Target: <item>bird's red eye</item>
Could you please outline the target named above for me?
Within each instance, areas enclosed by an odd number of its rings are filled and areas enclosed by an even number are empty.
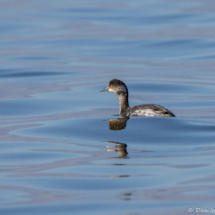
[[[113,86],[110,86],[110,88],[113,88]]]

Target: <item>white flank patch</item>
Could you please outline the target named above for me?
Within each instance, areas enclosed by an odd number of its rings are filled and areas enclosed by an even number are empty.
[[[144,109],[146,110],[137,110],[132,113],[131,116],[157,116],[157,114],[153,111],[149,109]]]

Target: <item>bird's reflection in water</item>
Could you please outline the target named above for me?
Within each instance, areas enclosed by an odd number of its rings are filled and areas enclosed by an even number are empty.
[[[122,143],[113,141],[106,141],[106,143],[111,143],[116,145],[112,147],[105,150],[105,151],[112,152],[118,152],[118,155],[120,156],[116,157],[110,157],[114,159],[115,159],[119,158],[117,159],[126,159],[130,158],[126,155],[128,155],[127,148],[127,144]]]
[[[126,123],[129,118],[127,117],[124,117],[115,119],[104,120],[107,121],[109,124],[109,129],[112,130],[121,130],[126,128]]]
[[[109,148],[104,151],[113,152],[118,152],[119,157],[112,157],[110,158],[119,159],[129,159],[127,149],[127,144],[113,141],[106,141],[106,143],[109,143],[114,144],[116,145],[111,147],[107,146]],[[106,121],[109,123],[109,129],[112,130],[122,130],[126,128],[126,124],[128,119],[130,119],[127,117],[121,117],[121,118],[105,120]],[[138,153],[153,152],[151,151],[141,151]]]

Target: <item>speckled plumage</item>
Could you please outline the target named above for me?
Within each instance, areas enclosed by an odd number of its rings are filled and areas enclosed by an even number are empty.
[[[136,116],[140,116],[151,117],[149,116],[158,117],[175,117],[175,115],[170,111],[159,105],[151,104],[146,104],[135,106],[131,108],[129,107],[128,98],[128,90],[126,85],[122,81],[115,79],[114,79],[110,81],[108,87],[107,87],[103,90],[101,92],[105,91],[109,91],[118,94],[119,98],[120,108],[119,115],[125,117]]]
[[[124,110],[121,116],[128,116],[126,117],[133,116],[146,116],[151,117],[149,116],[162,117],[174,117],[175,115],[170,111],[159,105],[151,104],[144,104],[142,105],[134,106],[134,107]]]

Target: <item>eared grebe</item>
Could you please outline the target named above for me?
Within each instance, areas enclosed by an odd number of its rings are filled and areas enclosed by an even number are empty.
[[[170,111],[159,105],[151,104],[147,104],[135,106],[131,108],[129,107],[128,98],[128,90],[126,85],[122,81],[115,79],[114,79],[110,81],[108,86],[104,89],[99,92],[107,91],[112,92],[118,94],[119,98],[119,102],[120,106],[119,115],[123,117],[138,116],[144,116],[149,117],[147,116],[162,117],[175,117],[175,115]]]

